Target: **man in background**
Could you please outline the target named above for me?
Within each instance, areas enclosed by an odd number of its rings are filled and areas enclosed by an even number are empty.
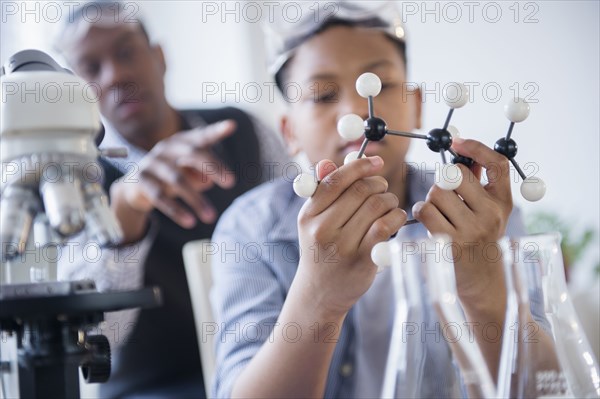
[[[125,161],[103,162],[112,207],[122,225],[124,236],[123,247],[104,252],[102,260],[94,264],[70,264],[61,266],[62,279],[94,278],[100,290],[132,289],[141,285],[162,287],[164,304],[161,308],[122,313],[108,322],[113,344],[122,344],[113,356],[113,369],[109,382],[100,386],[101,397],[204,397],[204,389],[197,337],[182,256],[182,247],[188,241],[211,237],[218,217],[236,197],[269,178],[265,173],[248,173],[262,168],[267,146],[276,147],[271,153],[280,155],[267,160],[283,163],[277,140],[273,141],[259,129],[248,115],[234,108],[184,111],[175,110],[166,100],[164,80],[166,61],[161,47],[152,43],[142,21],[124,19],[123,4],[112,2],[83,3],[63,30],[58,47],[74,71],[97,88],[100,108],[108,127],[101,147],[127,147],[130,154]],[[102,17],[92,23],[85,18],[85,7],[102,10]]]

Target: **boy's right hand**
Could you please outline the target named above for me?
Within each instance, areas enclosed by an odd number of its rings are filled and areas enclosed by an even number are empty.
[[[383,160],[376,156],[354,161],[338,169],[332,161],[326,160],[318,163],[317,172],[320,183],[315,193],[305,204],[301,210],[298,218],[300,249],[301,253],[296,284],[300,283],[306,300],[311,302],[315,309],[325,315],[336,315],[345,314],[368,289],[374,280],[377,268],[371,260],[371,251],[374,245],[388,239],[406,222],[407,214],[398,207],[399,201],[395,194],[387,193],[388,183],[384,178],[378,175],[383,165]]]

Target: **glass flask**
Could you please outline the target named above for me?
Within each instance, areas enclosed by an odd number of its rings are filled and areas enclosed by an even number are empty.
[[[383,398],[450,397],[469,397],[488,398],[495,397],[496,391],[488,369],[477,343],[470,332],[457,295],[451,244],[447,236],[435,236],[429,239],[412,242],[403,241],[398,237],[390,242],[393,279],[396,303],[394,325],[386,369],[382,394]]]
[[[503,254],[507,291],[507,307],[498,380],[498,397],[526,398],[559,397],[600,398],[600,381],[598,363],[583,331],[568,292],[560,243],[560,233],[528,236],[513,240],[506,238],[499,242]],[[544,315],[545,319],[534,320],[531,311],[535,307],[542,309],[539,313]]]

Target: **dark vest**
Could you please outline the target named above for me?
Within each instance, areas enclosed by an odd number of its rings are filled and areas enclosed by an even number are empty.
[[[133,329],[128,341],[113,358],[113,369],[110,381],[100,386],[102,397],[119,397],[151,395],[155,397],[182,398],[201,398],[205,397],[198,343],[182,254],[182,246],[189,241],[211,237],[215,226],[199,223],[194,229],[188,230],[181,228],[160,212],[154,211],[152,218],[158,225],[158,234],[144,264],[146,286],[159,286],[163,291],[164,305],[159,308],[141,311],[134,326],[119,326],[121,333],[124,328]],[[216,187],[205,193],[220,214],[239,196],[260,183],[259,145],[252,121],[245,113],[234,108],[187,111],[181,112],[183,129],[190,128],[187,121],[198,115],[208,124],[227,119],[235,119],[238,127],[236,132],[213,148],[215,153],[236,175],[237,184],[234,189],[226,190]],[[122,174],[102,159],[106,174],[106,188]]]

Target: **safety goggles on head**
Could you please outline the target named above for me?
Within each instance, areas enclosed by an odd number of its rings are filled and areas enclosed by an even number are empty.
[[[263,28],[265,32],[269,72],[274,76],[278,73],[300,45],[318,31],[327,23],[333,21],[340,21],[349,22],[358,26],[376,29],[380,30],[397,40],[405,41],[405,30],[403,26],[398,4],[396,1],[320,1],[318,2],[293,2],[283,3],[282,12],[271,14],[269,20],[263,20]]]

